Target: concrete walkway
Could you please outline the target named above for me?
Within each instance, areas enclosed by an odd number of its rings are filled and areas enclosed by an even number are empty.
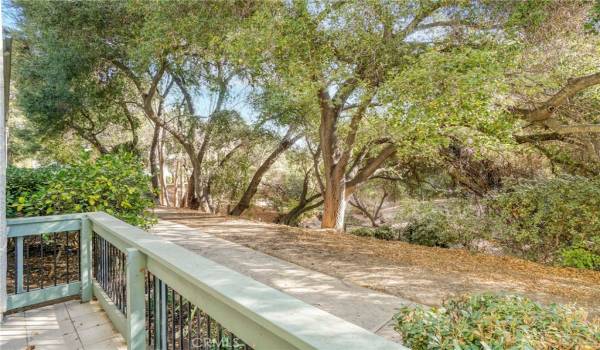
[[[78,299],[8,315],[0,327],[0,350],[23,350],[27,349],[44,350],[123,350],[128,349],[125,340],[113,327],[105,313],[96,302],[82,303]]]
[[[382,336],[394,341],[399,341],[399,337],[393,328],[392,318],[400,306],[414,304],[409,301],[398,297],[364,288],[334,277],[320,273],[211,235],[184,225],[164,220],[160,220],[158,224],[152,228],[151,232],[223,265],[263,283],[295,297],[305,302]]]

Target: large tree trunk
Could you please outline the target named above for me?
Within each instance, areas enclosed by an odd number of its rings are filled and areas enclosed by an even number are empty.
[[[183,205],[188,208],[196,210],[199,208],[199,203],[198,199],[195,194],[195,181],[196,177],[194,169],[188,180],[188,184],[186,192],[185,201],[183,201]]]
[[[240,200],[230,213],[230,215],[239,216],[249,207],[253,197],[256,193],[259,185],[263,177],[279,156],[292,146],[300,137],[300,134],[294,136],[294,131],[291,127],[277,147],[267,158],[256,171]]]
[[[369,179],[382,164],[395,153],[395,145],[387,140],[375,141],[370,144],[371,149],[386,144],[386,146],[382,147],[377,155],[365,158],[365,154],[369,153],[369,149],[359,153],[350,164],[350,160],[361,118],[367,107],[367,103],[360,106],[352,117],[349,126],[349,130],[343,143],[339,141],[336,133],[338,117],[345,101],[349,94],[336,95],[332,100],[326,91],[322,90],[319,94],[321,114],[321,121],[319,130],[321,153],[323,159],[325,184],[323,214],[321,227],[338,230],[344,230],[344,216],[348,200],[357,187]],[[359,168],[359,163],[364,165]]]
[[[340,151],[336,131],[337,118],[340,110],[333,107],[327,92],[321,91],[320,95],[321,109],[321,120],[319,132],[322,157],[323,157],[324,173],[325,182],[323,212],[321,226],[323,228],[330,228],[338,230],[343,230],[344,226],[344,217],[346,206],[346,185],[345,172],[347,159],[340,157]]]
[[[322,228],[332,228],[336,230],[344,230],[344,220],[347,200],[346,189],[346,182],[343,174],[328,174],[326,177],[326,187],[324,197],[322,224]]]
[[[160,129],[161,129],[159,124],[155,124],[153,136],[150,149],[150,153],[149,157],[151,178],[151,182],[152,188],[154,193],[155,201],[159,199],[160,188],[159,173],[159,166],[157,156],[158,152],[158,148],[160,133]]]
[[[212,183],[208,182],[207,183],[203,188],[202,199],[202,204],[207,210],[209,212],[214,214],[216,212],[212,197],[211,188],[211,184]]]

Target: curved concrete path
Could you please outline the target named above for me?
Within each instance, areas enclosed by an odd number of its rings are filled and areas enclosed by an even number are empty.
[[[331,276],[320,273],[211,235],[184,225],[160,219],[158,224],[149,231],[198,254],[288,294],[343,319],[394,341],[401,341],[394,329],[392,319],[399,307],[415,303],[398,297],[364,288]]]

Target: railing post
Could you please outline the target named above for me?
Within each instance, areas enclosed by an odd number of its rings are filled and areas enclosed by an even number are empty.
[[[80,243],[80,258],[81,302],[89,302],[92,297],[92,231],[90,219],[85,215],[81,220]]]
[[[20,236],[21,237],[16,237],[16,277],[16,293],[18,294],[23,293],[24,289],[24,281],[23,276],[24,264],[23,251],[24,241],[24,237]]]
[[[129,248],[125,250],[127,255],[126,270],[127,309],[127,336],[128,350],[146,349],[145,310],[145,275],[144,271],[146,267],[146,260],[145,255],[138,250],[133,248]]]

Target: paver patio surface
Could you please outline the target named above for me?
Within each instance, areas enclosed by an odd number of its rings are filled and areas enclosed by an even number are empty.
[[[124,339],[113,327],[107,316],[97,302],[82,303],[78,300],[69,301],[7,315],[4,321],[0,326],[0,350],[22,350],[26,349],[45,350],[124,350],[128,348]]]

